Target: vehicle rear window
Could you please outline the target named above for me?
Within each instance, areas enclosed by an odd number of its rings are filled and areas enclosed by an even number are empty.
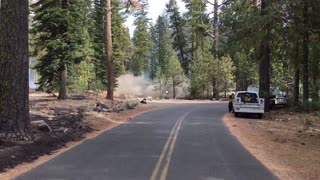
[[[258,103],[258,97],[256,93],[245,92],[243,93],[239,93],[237,94],[237,98],[241,98],[241,102],[248,103]]]

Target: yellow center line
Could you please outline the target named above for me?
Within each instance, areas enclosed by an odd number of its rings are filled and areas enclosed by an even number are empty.
[[[152,173],[152,175],[150,179],[151,180],[156,180],[157,175],[160,168],[160,167],[165,155],[165,153],[167,150],[171,140],[176,128],[179,123],[180,119],[184,116],[182,115],[181,115],[175,124],[171,131],[169,136],[163,149],[161,153],[158,161]]]
[[[170,146],[170,148],[167,156],[165,165],[161,175],[160,180],[166,180],[167,175],[170,164],[172,157],[172,156],[176,142],[182,122],[184,119],[189,113],[186,113],[180,120],[180,121],[175,132],[175,134],[173,138],[172,142]]]
[[[156,180],[157,178],[158,173],[160,169],[162,162],[165,157],[165,155],[168,149],[168,148],[170,144],[170,150],[169,153],[171,154],[170,157],[170,159],[172,155],[171,148],[173,152],[174,146],[173,142],[172,144],[171,142],[171,146],[170,143],[174,137],[176,140],[177,136],[177,129],[180,129],[181,124],[183,119],[187,116],[188,113],[183,113],[185,114],[181,115],[177,121],[172,129],[164,147],[161,153],[158,161],[154,169],[150,178],[150,180]],[[169,166],[167,165],[168,161],[168,158],[167,156],[167,161],[166,166]],[[175,140],[174,141],[175,143]],[[166,171],[167,173],[167,170]]]

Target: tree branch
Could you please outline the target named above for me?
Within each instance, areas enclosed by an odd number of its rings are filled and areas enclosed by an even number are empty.
[[[218,7],[220,7],[224,5],[228,4],[232,1],[234,0],[226,0],[226,1],[218,5]],[[214,3],[210,2],[212,1],[206,0],[205,1],[205,2],[213,6],[214,6]]]
[[[207,29],[205,29],[205,33],[212,38],[213,38],[214,42],[218,37],[219,36],[221,36],[219,37],[224,36],[232,32],[232,31],[227,32],[222,34],[219,34],[217,37]]]

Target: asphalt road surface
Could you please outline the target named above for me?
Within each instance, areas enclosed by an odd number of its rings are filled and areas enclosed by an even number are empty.
[[[80,145],[70,150],[17,178],[21,180],[127,180],[227,180],[264,180],[277,179],[238,142],[230,133],[223,123],[222,118],[227,109],[227,104],[181,104],[173,107],[152,111],[139,116],[124,124],[106,132],[94,139],[87,140]]]

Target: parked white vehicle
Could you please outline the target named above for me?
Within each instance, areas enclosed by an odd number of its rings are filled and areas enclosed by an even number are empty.
[[[278,90],[274,90],[272,94],[271,93],[270,102],[270,108],[278,107],[281,106],[285,107],[287,104],[287,98],[286,93]]]
[[[270,96],[269,101],[270,105],[270,109],[275,108],[273,107],[286,106],[287,104],[287,97],[286,92],[282,91],[279,90],[279,88],[275,88],[271,87],[270,90]],[[254,86],[249,86],[246,91],[253,92],[259,93],[259,88]]]
[[[257,114],[258,116],[258,118],[263,118],[262,117],[265,112],[264,110],[265,106],[265,99],[261,98],[260,98],[258,93],[253,91],[241,91],[237,92],[233,101],[233,108],[235,116],[238,117],[240,113]]]

